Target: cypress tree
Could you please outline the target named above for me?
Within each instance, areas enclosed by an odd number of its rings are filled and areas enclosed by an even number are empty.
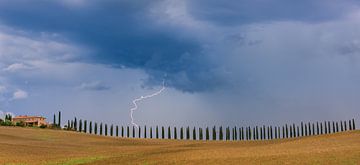
[[[182,141],[183,137],[183,127],[181,127],[180,130],[180,138]]]
[[[337,132],[336,131],[335,128],[335,122],[333,120],[332,123],[333,133]]]
[[[255,139],[258,140],[259,140],[258,126],[255,126]]]
[[[158,126],[156,126],[156,139],[160,138],[159,137]]]
[[[74,121],[75,132],[76,130],[77,132],[77,125],[78,127],[77,122],[77,118],[75,116]]]
[[[163,125],[162,127],[162,139],[166,138],[165,137],[165,133]]]
[[[342,133],[344,130],[343,123],[344,122],[340,121],[341,131]]]
[[[97,135],[97,133],[98,127],[96,122],[95,121],[94,130],[94,134]]]
[[[325,134],[328,134],[327,129],[328,131],[326,122],[325,120],[324,125]]]
[[[89,126],[89,133],[92,134],[92,121],[90,121]]]
[[[110,136],[113,136],[113,124],[111,124],[110,129]]]
[[[120,136],[119,135],[119,128],[117,124],[116,129],[116,137]]]
[[[130,136],[130,127],[128,125],[126,128],[126,135],[128,139]],[[124,127],[124,129],[125,129],[125,128]]]
[[[319,135],[319,123],[317,121],[317,135]]]
[[[209,140],[209,130],[207,126],[206,129],[206,140]]]
[[[286,127],[286,137],[287,139],[289,134],[288,130],[288,126],[287,123],[285,129]]]
[[[254,141],[255,139],[256,141],[256,129],[257,128],[253,127],[253,133],[252,131],[253,135],[254,136],[252,136]]]
[[[278,126],[278,138],[280,139],[281,138],[280,133],[280,126]]]
[[[305,123],[305,136],[308,136],[308,132],[307,128],[308,128]]]
[[[322,136],[323,132],[323,125],[321,121],[320,126],[320,133]]]
[[[174,139],[177,140],[177,129],[175,125],[174,130]]]
[[[121,137],[124,137],[124,128],[125,127],[121,126]]]
[[[106,137],[108,133],[108,128],[106,123],[105,125],[105,128],[104,131]]]
[[[199,140],[203,140],[203,137],[202,128],[199,128]]]
[[[349,120],[349,130],[352,130],[352,127],[351,120]]]
[[[242,127],[241,130],[242,134],[241,132],[242,138],[242,140],[246,140],[245,139],[244,127]]]
[[[147,136],[147,129],[145,124],[144,129],[144,137],[146,140]]]
[[[298,127],[297,125],[297,137],[300,137],[299,125]]]
[[[237,133],[237,129],[235,125],[234,129],[234,133],[235,139],[236,141],[238,138],[237,134],[238,135]]]
[[[228,133],[229,135],[228,131],[229,132],[228,128],[229,130],[228,126],[226,129],[225,127],[225,140],[228,140]]]
[[[103,135],[103,125],[101,121],[100,126],[99,130],[100,128],[100,135]]]
[[[301,122],[301,136],[304,136],[304,131],[303,122]]]
[[[355,121],[353,117],[352,121],[353,127],[352,126],[353,130],[356,130]]]
[[[295,124],[293,122],[293,137],[297,137],[296,136]]]
[[[138,138],[141,138],[141,128],[142,127],[138,126]]]
[[[263,127],[263,131],[264,141],[266,138],[266,130],[264,129],[266,129],[264,124]]]
[[[282,126],[282,135],[283,135],[282,137],[284,140],[285,136],[285,128],[286,127]]]
[[[312,134],[310,123],[309,121],[308,126],[309,136],[313,135]]]
[[[171,139],[171,129],[169,125],[168,130],[168,139]]]
[[[263,134],[262,127],[260,127],[260,135],[262,141],[263,139]]]
[[[347,126],[346,121],[344,121],[344,126],[346,132],[347,130]]]
[[[220,126],[219,129],[219,140],[223,140],[223,135],[222,126]]]
[[[252,139],[251,128],[249,125],[249,139],[251,140]]]
[[[135,127],[133,125],[132,130],[132,138],[135,138]]]
[[[316,124],[312,123],[312,135],[315,135],[315,125]]]
[[[57,126],[56,121],[56,115],[54,113],[53,118],[53,124],[55,128]],[[9,118],[8,116],[7,118]],[[5,120],[7,120],[6,118]]]
[[[186,132],[186,139],[189,140],[190,138],[190,129],[191,128],[187,127]]]
[[[71,130],[74,130],[74,122],[75,121],[71,120]]]
[[[212,132],[212,140],[216,140],[217,139],[216,136],[216,126],[214,126]]]
[[[152,127],[150,127],[150,137],[152,140],[153,136],[152,131]]]
[[[196,140],[196,130],[194,126],[193,131],[193,140]]]
[[[289,126],[290,130],[290,138],[294,137],[293,136],[292,127],[292,125]]]
[[[277,134],[277,128],[275,126],[275,139],[278,139]]]
[[[61,111],[59,111],[58,114],[58,127],[62,128],[61,127]]]
[[[328,123],[328,133],[331,133],[330,122],[329,120]]]
[[[84,133],[87,133],[87,120],[84,120]]]
[[[82,120],[79,120],[79,132],[82,132]]]
[[[70,120],[68,120],[67,125],[67,130],[70,130]]]

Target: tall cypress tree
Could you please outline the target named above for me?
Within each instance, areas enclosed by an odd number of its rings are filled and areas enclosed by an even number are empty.
[[[352,120],[353,130],[356,130],[355,122],[354,117]]]
[[[174,130],[174,138],[176,141],[177,137],[177,129],[175,125]]]
[[[67,130],[70,130],[70,120],[68,120],[67,125]]]
[[[79,123],[79,132],[82,132],[82,120],[80,118]]]
[[[317,121],[317,134],[318,136],[320,131],[319,128],[319,123]]]
[[[159,137],[158,125],[157,127],[156,125],[156,139],[160,138]]]
[[[135,138],[135,127],[133,125],[132,130],[132,137]]]
[[[103,125],[101,121],[100,126],[100,135],[103,135]]]
[[[150,127],[150,138],[152,139],[153,138],[153,134],[152,127]]]
[[[162,133],[161,131],[162,135],[162,139],[166,138],[165,137],[165,131],[163,125],[162,128]]]
[[[216,140],[217,139],[216,136],[217,138],[216,133],[216,126],[214,126],[212,132],[212,140]]]
[[[336,124],[336,132],[339,132],[339,126],[337,121]]]
[[[344,128],[346,132],[347,130],[347,125],[345,120],[344,122]]]
[[[307,128],[308,128],[305,123],[305,136],[308,136],[308,132]]]
[[[223,133],[222,126],[220,126],[219,129],[219,140],[223,140]]]
[[[312,134],[310,123],[311,122],[308,122],[308,126],[309,136],[313,135]]]
[[[142,127],[138,126],[138,138],[141,138],[141,128]]]
[[[54,113],[53,118],[53,126],[56,127],[57,127],[56,120],[56,115]],[[5,120],[7,120],[6,118]],[[7,118],[8,118],[8,117],[7,116]]]
[[[75,116],[74,121],[75,132],[76,130],[77,132],[77,126],[78,128],[77,122],[77,118]]]
[[[335,126],[335,122],[333,120],[332,123],[333,133],[337,132],[336,131]]]
[[[111,124],[110,129],[110,136],[113,136],[113,124]]]
[[[89,126],[89,133],[92,134],[92,121],[90,121]]]
[[[282,135],[283,139],[286,137],[285,134],[285,128],[286,127],[282,126],[282,133],[283,137]]]
[[[325,134],[328,134],[327,129],[328,131],[326,122],[325,120],[324,125]]]
[[[94,134],[97,135],[98,126],[96,121],[95,123],[94,128]]]
[[[260,139],[263,140],[263,133],[261,125],[260,128]]]
[[[193,131],[193,140],[196,140],[196,130],[194,126]]]
[[[344,130],[343,123],[344,122],[340,121],[340,127],[341,125],[340,129],[341,127],[341,132],[345,131]]]
[[[124,137],[124,128],[125,127],[121,126],[121,137]]]
[[[190,138],[190,130],[189,125],[186,129],[186,139],[189,140]]]
[[[277,128],[275,126],[275,139],[279,138],[277,136]]]
[[[203,140],[203,137],[202,128],[199,127],[199,140]]]
[[[298,127],[297,125],[297,137],[300,137],[299,125]]]
[[[84,120],[84,133],[87,133],[87,120]]]
[[[288,126],[290,127],[290,138],[294,137],[293,136],[292,129],[292,125]]]
[[[315,125],[316,124],[312,123],[312,135],[315,135]]]
[[[251,140],[252,139],[251,128],[249,125],[249,139]]]
[[[171,129],[169,125],[168,130],[168,139],[171,139]]]
[[[180,130],[180,139],[182,140],[184,137],[183,131],[183,127],[181,127]]]
[[[304,136],[304,126],[302,121],[301,124],[301,136]]]
[[[206,140],[209,140],[209,135],[210,137],[209,133],[209,129],[210,128],[206,127]]]
[[[105,128],[104,131],[106,137],[108,134],[108,128],[106,123],[105,125]]]
[[[71,130],[74,130],[74,122],[75,121],[71,120]]]
[[[328,121],[328,133],[332,133],[329,131],[331,130],[330,127],[330,121]]]
[[[61,111],[59,111],[58,114],[58,127],[62,128],[61,127]]]
[[[147,129],[145,124],[144,129],[144,137],[146,140],[147,136]]]
[[[351,120],[349,120],[349,130],[352,130],[352,127]]]
[[[323,123],[321,121],[320,126],[320,133],[322,136],[323,132]]]
[[[117,124],[116,129],[116,137],[120,136],[119,135],[119,128]]]

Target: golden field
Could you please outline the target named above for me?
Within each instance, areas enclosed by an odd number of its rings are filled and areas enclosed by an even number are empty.
[[[204,141],[159,140],[149,139],[132,139],[98,136],[81,133],[65,131],[44,129],[8,127],[0,127],[0,164],[77,164],[97,164],[101,165],[112,164],[327,164],[360,164],[360,131],[355,131],[339,133],[334,134],[284,140],[256,141],[245,142],[241,141],[234,142]]]

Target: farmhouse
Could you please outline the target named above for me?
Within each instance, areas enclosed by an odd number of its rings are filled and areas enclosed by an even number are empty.
[[[47,125],[48,123],[46,122],[46,118],[41,116],[29,116],[23,115],[25,116],[19,115],[21,116],[17,116],[12,118],[12,122],[15,124],[19,122],[23,122],[25,126],[36,126]]]

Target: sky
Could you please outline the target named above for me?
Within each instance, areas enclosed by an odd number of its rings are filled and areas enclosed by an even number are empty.
[[[139,102],[139,109],[134,112],[135,122],[140,125],[200,126],[223,125],[232,126],[295,123],[302,121],[346,120],[354,118],[360,121],[360,2],[355,0],[307,0],[299,1],[275,0],[226,0],[222,1],[210,0],[156,0],[152,1],[140,0],[40,0],[36,1],[20,0],[1,0],[0,5],[0,116],[8,112],[18,115],[42,115],[52,122],[52,115],[61,109],[64,121],[75,117],[94,121],[125,125],[130,125],[130,111],[133,99],[156,92],[165,80],[166,89],[158,96]]]

